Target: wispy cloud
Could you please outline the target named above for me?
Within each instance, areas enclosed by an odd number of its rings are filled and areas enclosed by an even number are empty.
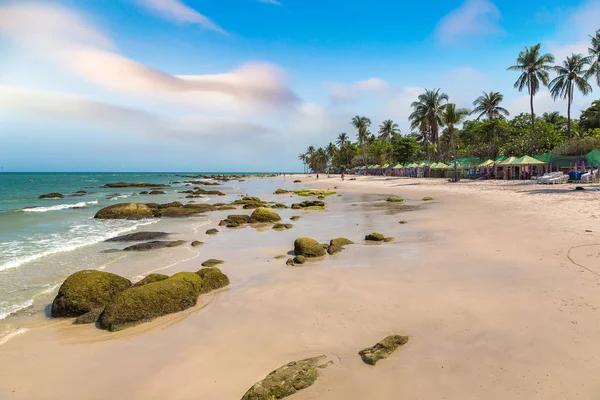
[[[364,95],[371,94],[379,95],[384,94],[389,90],[389,85],[381,79],[377,78],[372,78],[356,82],[352,84],[343,84],[336,82],[329,82],[325,85],[329,93],[332,104],[337,105],[345,103],[351,103],[355,101],[360,97]]]
[[[193,23],[198,24],[208,29],[222,33],[226,33],[225,30],[207,17],[185,4],[179,0],[132,0],[160,16],[165,19],[172,20],[179,23]]]
[[[466,0],[461,6],[443,17],[436,29],[435,35],[440,43],[447,44],[466,37],[483,36],[499,34],[503,33],[500,23],[502,16],[498,8],[491,2],[487,0]]]
[[[259,2],[264,3],[276,5],[282,5],[282,3],[280,1],[276,0],[258,0]]]

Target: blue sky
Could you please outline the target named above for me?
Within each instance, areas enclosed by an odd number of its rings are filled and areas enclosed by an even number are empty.
[[[542,43],[544,50],[556,54],[557,62],[573,52],[587,52],[588,35],[600,26],[600,0],[533,0],[525,2],[483,0],[408,2],[373,0],[367,3],[356,0],[213,0],[15,1],[0,1],[0,140],[0,163],[7,171],[175,171],[182,170],[259,171],[302,170],[296,155],[309,145],[324,145],[342,132],[355,135],[348,121],[356,114],[370,116],[375,125],[390,117],[407,133],[411,102],[425,88],[441,87],[457,105],[467,107],[484,90],[498,90],[505,94],[505,106],[513,114],[528,111],[527,95],[513,90],[516,73],[506,71],[524,46]],[[536,112],[567,110],[565,101],[553,101],[545,90],[536,97]],[[577,95],[574,104],[575,114],[599,97],[600,87],[590,96]]]

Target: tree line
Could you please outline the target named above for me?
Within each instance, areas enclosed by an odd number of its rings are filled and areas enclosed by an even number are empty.
[[[375,164],[405,163],[423,159],[445,161],[465,157],[490,157],[545,153],[550,151],[564,155],[580,155],[594,148],[600,148],[600,100],[593,101],[591,106],[582,112],[578,119],[572,119],[571,107],[576,94],[589,95],[593,90],[590,80],[600,88],[600,30],[590,37],[589,55],[575,54],[570,55],[560,64],[554,65],[555,57],[549,53],[543,53],[540,44],[524,48],[518,55],[515,65],[508,67],[508,71],[516,71],[521,73],[513,86],[519,91],[525,91],[529,94],[530,114],[522,113],[510,119],[510,113],[501,105],[505,96],[495,91],[485,92],[473,101],[473,109],[458,108],[441,89],[427,89],[411,104],[412,112],[409,117],[411,132],[403,136],[394,120],[385,120],[377,128],[377,134],[371,132],[372,124],[368,117],[357,115],[350,122],[356,131],[356,141],[351,140],[347,133],[340,133],[335,143],[331,142],[326,146],[317,148],[311,146],[298,156],[306,169],[317,172],[336,171]],[[534,108],[534,99],[542,87],[548,87],[553,99],[567,99],[567,117],[555,112],[536,116]],[[476,117],[468,121],[469,116]],[[551,72],[556,75],[551,79]]]

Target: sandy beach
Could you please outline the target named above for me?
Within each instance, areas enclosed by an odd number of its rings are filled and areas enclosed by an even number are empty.
[[[324,354],[335,360],[314,385],[290,397],[294,399],[539,399],[596,399],[600,397],[599,360],[600,348],[600,271],[599,208],[600,190],[575,191],[573,185],[541,187],[529,182],[464,182],[449,185],[445,180],[359,177],[354,181],[321,175],[278,178],[274,186],[293,188],[292,178],[303,180],[295,186],[334,189],[343,196],[328,197],[326,211],[277,210],[284,219],[302,214],[294,228],[283,232],[251,228],[225,230],[211,238],[203,234],[229,212],[209,214],[210,224],[181,233],[178,239],[206,241],[206,245],[196,250],[186,246],[155,254],[162,258],[171,257],[178,262],[161,261],[163,274],[197,270],[203,260],[216,257],[225,261],[222,270],[232,279],[230,287],[205,296],[195,308],[116,333],[72,325],[70,320],[52,320],[0,345],[0,399],[240,399],[249,387],[286,362]],[[273,257],[290,252],[298,236],[309,236],[321,242],[344,235],[356,242],[341,253],[291,268]],[[391,334],[410,335],[409,343],[374,367],[363,364],[357,352]],[[374,230],[396,239],[393,243],[367,244],[362,239]],[[391,194],[407,199],[402,206],[389,205],[383,200]],[[136,270],[116,262],[107,267],[107,271]],[[426,195],[434,198],[430,203],[420,201]]]

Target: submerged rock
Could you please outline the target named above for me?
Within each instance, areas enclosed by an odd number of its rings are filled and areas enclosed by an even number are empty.
[[[253,223],[272,223],[276,222],[281,221],[281,217],[276,212],[271,209],[263,207],[260,207],[255,210],[250,217],[250,221]]]
[[[110,331],[118,331],[161,316],[185,310],[196,305],[201,288],[202,280],[196,273],[186,272],[180,272],[167,279],[127,289],[119,293],[106,307],[100,318],[101,325]]]
[[[122,242],[137,241],[141,241],[159,239],[169,235],[168,233],[162,232],[137,232],[133,233],[119,236],[105,240],[105,242]]]
[[[409,336],[394,335],[390,335],[373,346],[362,350],[358,353],[366,364],[375,365],[380,360],[386,358],[391,354],[399,347],[407,343],[409,339]]]
[[[293,224],[285,223],[278,223],[274,225],[272,229],[277,230],[282,230],[291,229],[295,226]]]
[[[294,245],[294,251],[296,255],[301,255],[307,258],[314,258],[324,256],[326,253],[326,251],[320,243],[313,239],[305,237],[300,237],[295,240]]]
[[[425,202],[427,201],[430,201],[435,200],[431,197],[425,197],[421,200]]]
[[[324,210],[325,203],[323,201],[319,200],[312,200],[314,201],[307,200],[309,201],[304,201],[300,203],[298,203],[292,204],[291,208],[294,209],[317,210]]]
[[[331,364],[327,361],[327,357],[323,355],[318,357],[311,358],[289,363],[268,374],[265,378],[254,385],[243,395],[242,400],[273,400],[282,399],[292,395],[301,390],[309,387],[315,383],[319,376],[319,370],[325,368]]]
[[[274,193],[275,194],[286,194],[291,192],[288,190],[282,189],[281,188],[277,189]]]
[[[290,219],[290,220],[295,221],[300,219],[302,217],[300,216],[292,216]]]
[[[214,267],[215,265],[219,265],[224,263],[224,261],[222,260],[214,259],[210,259],[205,261],[201,264],[203,267]]]
[[[403,202],[406,201],[402,198],[398,197],[393,196],[395,197],[390,197],[386,199],[387,202],[391,202],[395,203],[399,202]]]
[[[106,207],[100,210],[95,214],[94,218],[99,219],[138,219],[153,218],[155,214],[154,210],[146,204],[134,203],[121,203]]]
[[[384,240],[384,242],[389,243],[394,241],[396,239],[393,237],[386,237]]]
[[[141,243],[126,247],[122,251],[146,251],[158,249],[176,247],[185,244],[185,241],[181,240],[175,241],[153,241]]]
[[[147,276],[138,282],[133,285],[133,287],[143,286],[143,285],[147,284],[161,281],[169,278],[169,276],[167,275],[154,273]]]
[[[398,222],[401,224],[408,224],[408,221],[404,220]]]
[[[385,240],[385,237],[381,233],[375,232],[365,236],[365,240],[370,241],[372,241],[381,242]]]
[[[43,194],[38,197],[41,199],[61,199],[65,197],[63,194],[55,192],[50,193],[44,194]]]
[[[238,227],[242,225],[250,223],[250,216],[244,215],[230,215],[224,220],[220,221],[219,225],[221,226],[225,226],[231,228]]]
[[[228,286],[230,282],[229,278],[218,268],[209,266],[200,270],[196,272],[202,279],[202,281],[200,293],[202,294]]]
[[[205,233],[208,235],[215,235],[219,233],[219,231],[217,229],[213,228],[208,230]]]
[[[154,188],[163,187],[167,187],[170,185],[164,184],[149,183],[139,182],[132,183],[122,182],[118,182],[114,183],[109,183],[104,185],[103,187],[106,188],[132,188],[147,187]]]
[[[166,194],[166,192],[161,190],[153,190],[148,193],[150,195],[159,195]]]
[[[131,282],[127,279],[117,275],[105,272],[92,270],[83,270],[75,273],[69,276],[62,284],[52,304],[51,311],[52,317],[78,317],[91,311],[103,307],[119,293],[131,286]]]
[[[193,241],[191,244],[192,247],[198,247],[203,245],[204,243],[205,242],[197,241]]]

